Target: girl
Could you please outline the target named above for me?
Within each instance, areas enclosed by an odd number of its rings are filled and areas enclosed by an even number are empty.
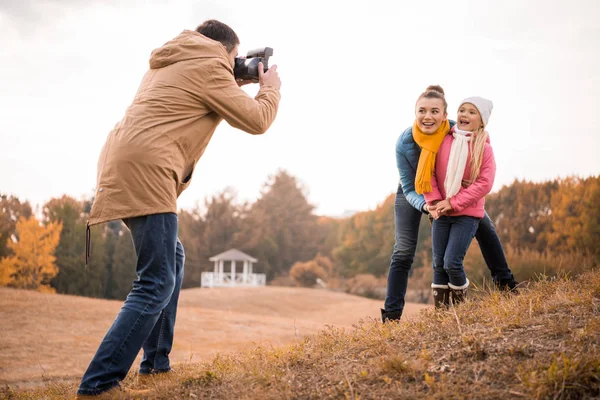
[[[439,148],[435,164],[435,169],[431,182],[431,191],[423,194],[434,218],[432,230],[433,260],[434,271],[432,288],[436,307],[461,302],[470,283],[464,272],[463,259],[484,215],[485,196],[491,191],[495,176],[496,167],[493,153],[485,127],[488,122],[493,106],[492,101],[479,97],[471,97],[462,101],[458,109],[457,124],[443,140]]]

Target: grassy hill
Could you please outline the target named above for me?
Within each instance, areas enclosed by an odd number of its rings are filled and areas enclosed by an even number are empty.
[[[298,341],[308,334],[316,333],[327,324],[337,326],[350,326],[361,318],[377,317],[382,302],[341,293],[301,288],[264,287],[260,288],[240,288],[190,289],[181,291],[172,361],[178,364],[210,360],[217,354],[252,348],[259,343],[282,345]],[[78,382],[107,330],[120,309],[122,302],[71,296],[46,294],[30,291],[0,288],[0,386],[27,388],[48,382]],[[423,305],[409,305],[409,312],[417,312]]]
[[[350,328],[330,327],[290,345],[278,346],[258,346],[252,350],[219,356],[205,363],[179,365],[177,375],[143,385],[133,373],[129,375],[123,386],[131,388],[149,387],[152,391],[148,399],[345,399],[491,399],[583,399],[600,398],[600,271],[591,271],[576,277],[539,281],[522,290],[519,295],[504,295],[498,292],[481,293],[472,300],[455,308],[440,312],[429,308],[399,323],[382,324],[374,320],[365,320]],[[4,395],[16,399],[47,398],[66,399],[73,395],[76,384],[48,383],[45,387],[17,393],[6,388]]]

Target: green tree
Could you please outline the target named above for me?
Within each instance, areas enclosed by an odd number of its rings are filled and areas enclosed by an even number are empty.
[[[59,268],[58,273],[51,283],[52,287],[59,293],[95,297],[105,297],[106,269],[105,239],[101,231],[93,229],[91,233],[92,237],[92,256],[88,266],[85,265],[85,235],[87,214],[84,213],[85,202],[80,202],[66,195],[59,198],[53,198],[44,205],[43,210],[45,223],[60,223],[63,227],[60,236],[60,240],[55,253],[56,257],[56,263]]]
[[[0,197],[0,258],[6,257],[12,254],[8,246],[9,240],[13,237],[18,240],[16,229],[17,221],[22,217],[29,218],[32,214],[32,210],[30,205],[27,201],[22,202],[16,197],[2,194]]]

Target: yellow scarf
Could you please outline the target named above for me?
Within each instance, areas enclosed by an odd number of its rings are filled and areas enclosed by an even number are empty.
[[[434,170],[437,152],[444,138],[450,129],[449,121],[446,119],[434,133],[430,134],[425,134],[419,129],[416,120],[413,126],[412,131],[414,140],[421,148],[421,153],[419,159],[415,180],[415,188],[417,193],[420,194],[431,192],[432,190],[431,180]]]

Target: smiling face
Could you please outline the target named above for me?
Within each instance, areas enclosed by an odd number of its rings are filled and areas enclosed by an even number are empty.
[[[464,131],[468,131],[472,132],[477,130],[483,127],[482,119],[480,114],[477,108],[473,104],[469,103],[463,103],[459,108],[457,116],[457,120],[458,128]]]
[[[426,134],[432,134],[437,131],[441,124],[447,117],[443,100],[436,98],[423,98],[425,97],[419,99],[416,105],[415,113],[417,125],[422,132]]]

